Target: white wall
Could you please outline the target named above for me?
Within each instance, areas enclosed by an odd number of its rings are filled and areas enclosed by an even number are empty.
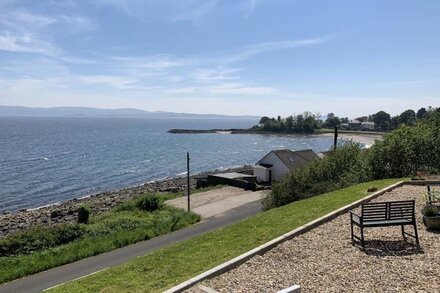
[[[271,167],[272,173],[272,180],[275,181],[279,181],[289,170],[285,164],[273,153],[268,154],[264,159],[258,163],[260,163],[273,165],[272,169]]]
[[[270,171],[269,169],[262,166],[256,165],[254,165],[253,168],[253,172],[254,176],[256,176],[258,181],[263,182],[269,182],[270,180]]]

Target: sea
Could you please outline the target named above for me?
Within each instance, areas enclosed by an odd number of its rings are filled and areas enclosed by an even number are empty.
[[[166,131],[173,128],[198,129],[227,128],[247,128],[256,124],[259,119],[243,118],[226,119],[192,118],[138,118],[90,117],[0,117],[0,213],[7,211],[15,211],[26,208],[34,208],[67,200],[138,185],[146,182],[178,176],[184,176],[186,171],[186,152],[190,153],[190,172],[194,174],[199,172],[240,166],[255,163],[271,150],[286,148],[294,150],[311,149],[318,152],[331,149],[332,138],[309,135],[212,134],[171,134]]]

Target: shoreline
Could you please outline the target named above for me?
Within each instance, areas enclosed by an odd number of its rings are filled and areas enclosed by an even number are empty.
[[[352,141],[366,145],[366,147],[370,147],[378,140],[383,140],[383,136],[374,134],[352,133],[338,133],[338,140]],[[321,133],[323,134],[318,134],[316,135],[333,138],[335,134],[331,133]]]
[[[64,223],[76,223],[77,217],[77,209],[82,205],[88,205],[91,211],[91,215],[95,215],[109,210],[119,204],[145,193],[163,193],[167,192],[174,193],[185,191],[187,184],[187,179],[183,175],[170,178],[147,182],[143,184],[131,187],[124,188],[117,190],[98,193],[45,205],[39,207],[24,209],[12,212],[6,211],[0,214],[0,238],[12,233],[34,227],[44,225],[54,225]],[[210,171],[198,173],[190,176],[190,181],[191,189],[195,189],[196,185],[195,177],[215,173],[240,172],[248,172],[252,170],[250,165],[243,165],[245,166],[222,169],[215,169]]]

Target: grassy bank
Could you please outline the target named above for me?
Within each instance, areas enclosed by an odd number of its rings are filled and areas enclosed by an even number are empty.
[[[44,227],[37,227],[10,235],[0,239],[0,283],[2,283],[92,256],[175,231],[193,224],[200,220],[199,215],[163,205],[163,201],[183,195],[183,193],[171,193],[158,195],[146,194],[116,206],[109,211],[90,218],[88,224],[66,224]],[[206,191],[217,187],[205,188],[193,192]]]
[[[373,186],[380,189],[399,181],[398,179],[386,179],[360,184],[295,202],[285,206],[267,211],[233,225],[170,246],[138,258],[124,264],[70,283],[54,288],[49,292],[159,292],[224,262],[289,231],[363,197],[367,195],[367,189]]]

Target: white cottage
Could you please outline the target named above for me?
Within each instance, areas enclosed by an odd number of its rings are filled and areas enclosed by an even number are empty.
[[[280,150],[274,150],[270,152],[259,161],[253,166],[254,176],[256,176],[258,181],[263,182],[277,181],[281,179],[287,172],[318,158],[319,160],[319,156],[311,150],[292,151],[288,149],[282,149]]]

